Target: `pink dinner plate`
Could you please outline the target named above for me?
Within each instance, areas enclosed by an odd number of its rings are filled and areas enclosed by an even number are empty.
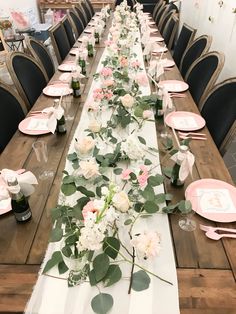
[[[90,28],[86,29],[85,28],[84,33],[86,33],[91,34],[93,30]]]
[[[76,70],[76,65],[73,63],[63,63],[58,66],[58,70],[65,72],[73,72],[71,71]]]
[[[78,48],[72,48],[69,53],[71,55],[78,55],[76,54],[80,51],[79,50]]]
[[[185,192],[186,201],[187,200],[191,201],[193,210],[201,216],[207,219],[218,222],[224,222],[224,223],[236,221],[236,189],[234,186],[222,181],[214,179],[202,179],[193,182],[188,186]]]
[[[43,90],[43,93],[48,96],[54,97],[58,97],[68,95],[72,93],[74,91],[70,88],[69,88],[68,84],[62,83],[57,83],[59,84],[50,85],[46,86]]]
[[[158,53],[163,53],[168,51],[167,47],[159,47],[161,48],[157,48],[152,51],[152,53],[155,53],[153,54]]]
[[[164,87],[169,92],[183,92],[187,90],[188,90],[189,86],[188,84],[182,81],[178,80],[163,80],[165,81],[161,81],[158,85]]]
[[[168,60],[163,60],[163,66],[164,68],[173,67],[175,64],[176,63],[172,60],[166,59]]]
[[[154,42],[160,42],[164,41],[164,38],[163,37],[155,36],[156,37],[151,37],[151,41]]]
[[[185,131],[195,131],[200,129],[204,127],[206,122],[205,121],[200,115],[191,112],[183,111],[175,111],[177,112],[172,112],[168,114],[165,118],[165,122],[169,127],[173,127],[175,129]]]
[[[47,119],[47,115],[45,114],[39,114],[32,116],[28,117],[21,121],[19,125],[18,124],[18,128],[22,133],[30,135],[41,135],[50,133],[51,132],[47,129],[40,130],[38,129],[30,129],[29,127],[31,122],[32,125],[32,119]]]
[[[71,80],[71,76],[72,74],[67,72],[66,73],[62,73],[59,77],[59,80],[65,83],[69,83]]]

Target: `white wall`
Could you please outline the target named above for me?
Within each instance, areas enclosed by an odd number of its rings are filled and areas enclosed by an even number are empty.
[[[213,39],[210,51],[216,50],[225,54],[225,64],[221,74],[220,75],[218,81],[221,81],[230,77],[236,77],[236,14],[232,12],[233,8],[236,8],[236,0],[223,0],[223,7],[218,6],[219,0],[182,0],[181,3],[180,28],[182,27],[182,23],[185,22],[189,25],[197,29],[197,37],[204,34],[211,35]],[[212,22],[208,20],[212,16]]]
[[[35,22],[38,23],[39,21],[39,17],[37,5],[37,0],[0,0],[0,17],[4,16],[4,17],[8,16],[9,18],[11,10],[12,11],[19,11],[30,14],[34,14],[35,16]]]

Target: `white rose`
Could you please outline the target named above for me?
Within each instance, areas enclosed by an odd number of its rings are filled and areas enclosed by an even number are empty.
[[[121,97],[120,98],[121,101],[123,106],[127,108],[131,108],[134,104],[135,100],[135,98],[128,94],[125,95]]]
[[[91,137],[87,136],[89,137],[86,137],[76,141],[74,145],[75,149],[79,154],[84,155],[89,154],[93,149],[95,145],[95,141]]]
[[[89,159],[91,160],[81,161],[79,162],[79,166],[80,168],[78,173],[83,176],[84,176],[85,179],[89,179],[98,175],[99,175],[99,165],[97,164],[95,159]]]
[[[107,196],[109,192],[109,189],[105,186],[104,185],[101,189],[101,193],[103,196]]]
[[[91,120],[88,125],[88,129],[92,132],[97,133],[101,130],[101,123],[100,123],[95,119],[93,120]]]
[[[116,193],[113,198],[113,204],[116,209],[124,213],[125,212],[127,212],[130,206],[130,202],[128,197],[126,193],[123,191],[119,191],[121,192]]]

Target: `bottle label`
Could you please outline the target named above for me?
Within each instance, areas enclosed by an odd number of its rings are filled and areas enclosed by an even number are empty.
[[[27,221],[32,215],[30,208],[29,208],[25,211],[20,213],[14,212],[15,217],[17,221],[22,222]]]
[[[66,128],[65,125],[58,125],[57,128],[57,132],[60,133],[65,133],[66,132]]]

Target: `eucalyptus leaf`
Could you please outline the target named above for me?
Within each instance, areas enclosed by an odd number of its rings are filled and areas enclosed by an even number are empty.
[[[104,239],[103,250],[107,255],[113,259],[115,259],[117,256],[120,249],[120,242],[117,238],[113,237],[108,237]]]
[[[145,159],[144,162],[145,165],[151,165],[152,163],[149,159]]]
[[[64,261],[60,261],[62,262],[59,262],[58,267],[59,274],[63,274],[68,271],[69,268],[67,266]]]
[[[112,296],[108,294],[103,293],[99,293],[98,295],[93,298],[91,302],[91,306],[94,312],[98,314],[107,314],[110,310],[112,307],[114,302]]]
[[[122,276],[122,273],[119,266],[117,265],[110,265],[107,272],[106,276],[103,279],[103,280],[105,287],[108,287],[114,284],[120,280]]]
[[[62,181],[63,181],[64,184],[69,184],[74,182],[74,176],[72,176],[68,175],[64,177]]]
[[[95,274],[96,281],[98,282],[104,278],[108,270],[110,262],[109,259],[108,255],[104,253],[100,253],[102,254],[97,255],[93,261],[93,267]]]
[[[142,143],[144,145],[146,145],[146,141],[143,137],[139,136],[138,137],[138,138],[141,144]]]
[[[70,196],[76,192],[76,187],[74,183],[69,183],[71,184],[63,184],[61,185],[61,189],[62,193],[66,196]]]
[[[150,201],[146,201],[144,204],[144,208],[147,213],[156,213],[159,209],[158,205],[154,202]]]
[[[164,177],[162,175],[158,174],[154,175],[156,176],[149,176],[148,181],[148,183],[152,186],[157,186],[163,183],[164,181]]]
[[[149,185],[147,185],[143,191],[141,193],[143,197],[147,200],[152,201],[155,199],[155,193],[153,188]]]
[[[157,194],[155,198],[155,200],[156,204],[160,204],[164,202],[165,202],[166,198],[165,194],[163,193],[159,193],[161,194]]]
[[[79,186],[78,188],[77,186],[77,190],[81,192],[83,194],[88,197],[94,197],[95,196],[94,192],[88,190],[84,187],[83,186]]]
[[[132,219],[127,219],[124,223],[124,225],[130,225],[132,223]]]
[[[60,228],[55,228],[53,229],[52,229],[50,238],[50,242],[57,242],[61,240],[63,236],[63,230]]]
[[[95,276],[95,272],[93,268],[89,273],[88,275],[90,284],[92,286],[94,286],[98,283]]]
[[[46,273],[47,272],[52,268],[58,264],[62,261],[63,261],[63,259],[62,255],[60,251],[55,251],[52,255],[51,257],[47,262],[43,270],[43,273]]]
[[[78,159],[78,157],[76,153],[75,152],[71,154],[68,154],[67,158],[69,161],[73,161]]]
[[[150,280],[150,278],[145,271],[141,270],[133,274],[132,283],[132,289],[136,291],[140,291],[145,290],[149,288]]]
[[[116,168],[112,171],[117,175],[120,175],[122,173],[123,169],[121,168]]]

